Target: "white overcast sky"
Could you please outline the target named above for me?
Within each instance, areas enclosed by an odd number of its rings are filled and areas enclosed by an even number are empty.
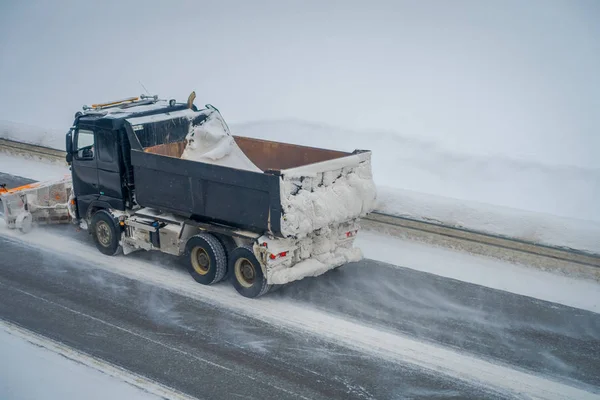
[[[554,0],[499,1],[371,1],[39,1],[0,1],[0,119],[65,130],[71,125],[73,113],[86,104],[142,94],[141,81],[152,94],[184,100],[192,89],[198,93],[197,104],[211,103],[218,107],[230,123],[292,118],[369,131],[385,130],[436,141],[451,150],[504,155],[546,162],[600,168],[600,1]]]

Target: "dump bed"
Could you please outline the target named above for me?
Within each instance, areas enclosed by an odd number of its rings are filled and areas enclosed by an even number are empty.
[[[358,218],[371,210],[375,199],[375,188],[372,178],[369,151],[344,152],[236,136],[225,138],[253,164],[251,168],[226,161],[227,157],[214,156],[215,150],[201,161],[186,159],[186,146],[190,146],[193,116],[188,115],[170,118],[164,117],[159,120],[131,119],[128,130],[131,146],[131,163],[134,172],[136,200],[139,205],[172,213],[196,220],[216,223],[281,237],[303,237],[316,230]],[[219,144],[227,141],[219,137]],[[196,140],[204,140],[197,135]]]

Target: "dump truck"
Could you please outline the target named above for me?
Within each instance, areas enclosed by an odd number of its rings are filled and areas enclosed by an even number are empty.
[[[347,152],[232,135],[219,110],[210,104],[200,109],[195,106],[193,92],[186,103],[160,99],[156,96],[143,96],[83,107],[66,135],[66,159],[71,171],[70,177],[7,191],[2,195],[8,227],[29,231],[33,223],[58,223],[68,219],[88,230],[98,250],[106,255],[128,254],[141,250],[153,250],[181,257],[193,279],[201,284],[210,285],[228,279],[240,294],[251,299],[260,296],[277,286],[325,272],[362,258],[362,253],[354,244],[360,220],[373,209],[376,197],[371,168],[371,152],[365,149]]]

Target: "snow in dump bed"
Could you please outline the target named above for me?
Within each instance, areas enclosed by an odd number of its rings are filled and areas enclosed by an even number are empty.
[[[376,190],[372,175],[370,159],[370,153],[366,152],[328,161],[282,171],[281,194],[282,210],[281,231],[283,235],[301,238],[316,230],[341,223],[361,217],[374,209],[376,198]]]
[[[193,119],[206,114],[206,118],[202,122],[196,125],[190,124],[190,131],[186,137],[187,144],[181,157],[183,159],[191,160],[255,172],[262,172],[245,154],[236,143],[226,124],[217,110],[208,110],[195,113],[189,119]]]

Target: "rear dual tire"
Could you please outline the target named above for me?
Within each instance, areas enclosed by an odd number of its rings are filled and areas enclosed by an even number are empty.
[[[228,267],[230,271],[230,279],[234,287],[242,296],[250,298],[255,298],[265,294],[274,286],[267,284],[266,278],[263,273],[262,268],[258,260],[254,254],[252,247],[248,246],[243,246],[235,249],[230,253]]]
[[[190,274],[198,283],[205,285],[211,285],[228,278],[236,290],[243,296],[249,298],[254,298],[264,295],[271,289],[272,285],[268,285],[259,262],[250,246],[244,246],[235,248],[233,240],[229,242],[224,242],[223,238],[218,238],[214,235],[206,233],[201,233],[189,239],[186,248],[187,267]]]

